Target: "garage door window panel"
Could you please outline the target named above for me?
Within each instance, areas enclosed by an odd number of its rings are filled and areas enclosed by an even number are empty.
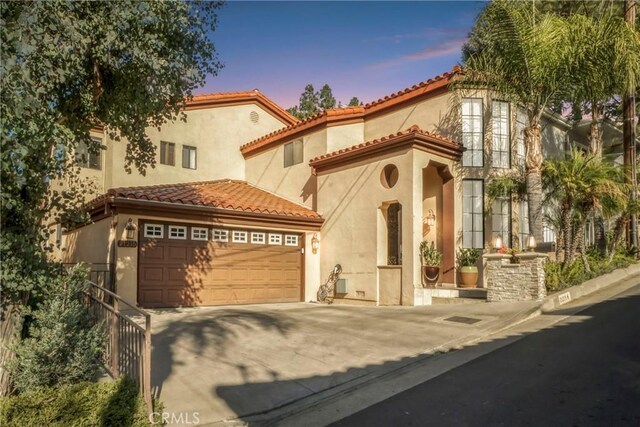
[[[280,234],[274,234],[270,233],[269,236],[269,244],[272,245],[282,245],[282,235]]]
[[[254,244],[265,244],[265,233],[260,233],[252,232],[251,235],[251,243]]]
[[[286,235],[285,238],[285,245],[288,246],[298,246],[298,236],[296,235]]]
[[[248,232],[244,231],[233,231],[232,236],[232,242],[235,243],[248,243]]]
[[[212,240],[216,242],[228,242],[228,230],[214,229],[212,232]]]
[[[207,228],[197,227],[192,227],[191,230],[191,239],[194,240],[203,241],[207,241],[208,239],[208,230]]]
[[[169,239],[175,239],[186,240],[187,236],[187,227],[185,226],[169,226],[169,230],[168,235]]]
[[[144,229],[144,237],[147,238],[163,238],[163,232],[164,228],[162,225],[156,224],[145,224]]]

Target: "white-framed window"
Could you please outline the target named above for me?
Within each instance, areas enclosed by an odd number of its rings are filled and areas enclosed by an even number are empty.
[[[499,197],[494,200],[492,210],[492,241],[496,241],[496,237],[500,236],[505,246],[512,247],[511,240],[511,204],[510,197]]]
[[[542,210],[543,220],[542,218],[543,226],[543,242],[548,243],[552,243],[556,241],[555,229],[549,218],[551,213],[551,209],[548,205],[542,206]]]
[[[213,229],[212,232],[212,240],[218,242],[228,242],[228,230],[218,229]]]
[[[298,246],[298,236],[296,235],[285,235],[285,245],[288,246]]]
[[[493,136],[492,153],[493,167],[500,168],[510,168],[510,134],[509,130],[510,122],[509,118],[510,110],[508,102],[500,101],[492,101],[492,138]]]
[[[272,245],[282,245],[282,234],[269,233],[269,244]]]
[[[265,233],[259,232],[252,232],[251,235],[251,243],[254,244],[264,244],[265,242]]]
[[[288,167],[297,164],[302,163],[303,159],[303,139],[298,139],[298,140],[285,144],[283,149],[284,153],[284,167]]]
[[[482,99],[476,98],[463,98],[462,103],[462,142],[466,150],[463,154],[462,162],[463,166],[472,167],[482,167],[484,150],[483,145],[483,104]]]
[[[484,248],[484,243],[483,205],[484,199],[483,180],[463,180],[463,248]]]
[[[144,227],[144,237],[147,238],[163,238],[163,233],[164,229],[163,225],[157,224],[145,224]]]
[[[184,145],[182,149],[182,167],[190,169],[196,169],[197,153],[197,149],[196,147]]]
[[[248,232],[246,231],[242,231],[234,230],[232,233],[232,242],[237,243],[247,243],[248,241]]]
[[[515,134],[516,144],[516,153],[515,157],[517,165],[524,165],[526,152],[524,131],[526,127],[528,122],[528,118],[526,112],[523,108],[518,108],[516,114],[516,124],[515,128],[516,136]]]
[[[185,226],[180,226],[170,225],[169,227],[168,234],[168,238],[171,239],[179,239],[186,240],[187,236],[187,227]]]
[[[199,240],[204,241],[208,240],[208,230],[207,228],[199,227],[192,227],[191,230],[191,239],[194,240]]]

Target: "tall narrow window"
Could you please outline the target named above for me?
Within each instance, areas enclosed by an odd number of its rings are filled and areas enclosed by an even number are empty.
[[[196,169],[196,155],[197,151],[196,147],[188,146],[184,145],[182,151],[182,167],[190,169]]]
[[[496,237],[500,236],[505,245],[512,248],[511,235],[511,216],[510,197],[495,198],[492,209],[492,241],[495,241]]]
[[[555,242],[556,238],[555,229],[552,222],[550,221],[551,217],[551,209],[547,206],[543,206],[542,211],[543,219],[542,217],[543,227],[543,242],[548,243]]]
[[[526,152],[524,131],[527,125],[528,120],[525,109],[519,108],[518,107],[516,115],[516,125],[515,129],[516,135],[515,134],[516,144],[516,163],[521,166],[524,165]]]
[[[528,201],[525,200],[520,202],[519,219],[519,232],[520,248],[525,249],[528,243],[528,237],[530,233],[529,222]]]
[[[75,150],[75,158],[76,162],[80,167],[98,170],[101,170],[102,163],[101,158],[101,146],[102,140],[99,138],[92,137],[92,146],[88,147],[83,141],[79,143]]]
[[[483,180],[463,180],[463,247],[468,248],[484,248],[483,205]]]
[[[288,167],[297,164],[302,163],[303,159],[303,142],[302,138],[284,145],[284,167]]]
[[[510,135],[509,128],[510,124],[509,117],[509,102],[493,101],[492,106],[492,130],[493,136],[492,153],[493,167],[500,168],[510,168]]]
[[[161,141],[160,150],[160,163],[166,165],[175,166],[175,143],[165,141]]]
[[[402,265],[402,252],[401,211],[401,205],[398,203],[393,203],[388,206],[387,211],[387,261],[388,265]]]
[[[483,167],[483,127],[482,104],[482,99],[468,98],[462,99],[462,142],[466,150],[463,154],[462,162],[463,166],[478,167]]]

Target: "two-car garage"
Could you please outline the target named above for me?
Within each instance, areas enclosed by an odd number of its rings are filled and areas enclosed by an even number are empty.
[[[293,232],[235,227],[210,226],[172,222],[150,221],[140,221],[139,228],[138,278],[138,304],[144,307],[166,307],[212,305],[293,302],[301,301],[303,297],[303,235]]]

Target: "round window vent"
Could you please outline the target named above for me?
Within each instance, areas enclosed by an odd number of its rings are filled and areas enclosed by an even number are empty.
[[[251,111],[250,116],[250,118],[251,122],[256,123],[258,123],[259,119],[259,116],[257,112],[255,111]]]
[[[387,164],[383,169],[381,173],[381,182],[384,187],[389,189],[395,186],[398,180],[399,174],[398,168],[392,164]]]

